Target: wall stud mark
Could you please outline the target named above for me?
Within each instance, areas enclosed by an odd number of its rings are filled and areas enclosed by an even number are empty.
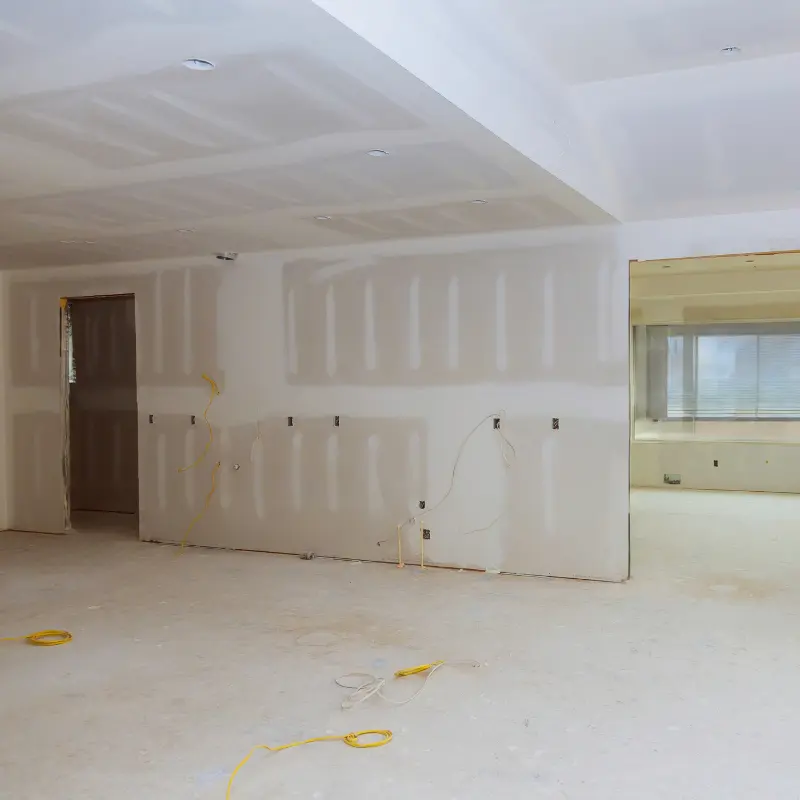
[[[559,418],[552,418],[552,429],[555,430],[559,430],[560,428],[560,422]]]

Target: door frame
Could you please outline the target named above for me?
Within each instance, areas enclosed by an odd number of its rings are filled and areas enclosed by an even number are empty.
[[[76,295],[59,297],[60,327],[60,389],[62,464],[62,489],[65,533],[72,530],[71,484],[70,433],[70,379],[73,359],[70,345],[71,335],[71,314],[70,303],[76,301],[84,301],[123,298],[132,298],[134,302],[134,337],[138,353],[138,329],[136,322],[138,316],[135,312],[136,306],[136,296],[134,292],[118,292],[120,293]],[[139,376],[137,370],[136,377],[137,421],[138,415]]]

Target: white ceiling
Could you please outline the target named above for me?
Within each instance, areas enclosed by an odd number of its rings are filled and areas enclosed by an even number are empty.
[[[496,17],[510,32],[536,44],[566,83],[594,82],[725,63],[725,59],[742,61],[800,51],[800,4],[793,0],[602,0],[495,0],[492,4]],[[739,46],[742,52],[725,57],[720,51],[728,46]],[[446,0],[456,8],[460,0]]]
[[[369,241],[652,218],[800,207],[800,3],[793,0],[372,0],[43,0],[0,5],[0,268],[73,264],[346,244]],[[191,72],[180,65],[189,56],[216,61],[214,72]],[[365,155],[375,148],[389,151],[388,159]],[[733,44],[742,52],[724,56],[719,50]]]
[[[501,140],[308,0],[42,0],[32,4],[2,4],[0,25],[0,268],[89,263],[344,244],[387,238],[417,237],[608,221],[608,215]],[[180,63],[189,56],[210,59],[218,65],[213,72],[189,71]],[[367,156],[373,148],[389,151],[389,158]]]

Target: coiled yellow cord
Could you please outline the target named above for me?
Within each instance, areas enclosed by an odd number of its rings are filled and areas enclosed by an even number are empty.
[[[213,430],[207,416],[209,410],[215,398],[220,392],[216,382],[204,372],[201,377],[209,383],[211,392],[210,397],[203,414],[203,418],[207,426],[209,434],[209,438],[204,449],[194,462],[186,466],[178,468],[179,473],[185,472],[195,467],[201,463],[206,456],[213,442]]]
[[[392,732],[388,730],[366,730],[347,734],[340,736],[325,736],[308,739],[274,747],[266,745],[255,745],[234,769],[229,779],[226,792],[226,800],[230,800],[233,783],[238,772],[249,760],[256,750],[262,749],[272,752],[276,752],[311,743],[333,741],[341,741],[353,748],[365,749],[383,746],[389,743],[392,739]],[[361,743],[359,737],[373,735],[382,737],[375,741]]]
[[[21,636],[0,638],[0,642],[5,641],[27,641],[29,644],[39,646],[55,646],[65,644],[71,641],[73,637],[68,631],[62,630],[44,630]]]

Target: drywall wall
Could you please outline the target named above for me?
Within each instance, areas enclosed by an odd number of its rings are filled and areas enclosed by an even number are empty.
[[[646,418],[646,377],[643,347],[637,347],[635,353],[637,360],[634,413],[631,449],[631,483],[639,487],[665,487],[664,475],[680,476],[681,484],[670,488],[737,490],[776,492],[800,492],[800,422],[688,421],[653,421]],[[637,325],[688,324],[751,321],[779,321],[800,319],[800,257],[798,253],[796,266],[786,263],[775,269],[737,268],[721,271],[708,264],[697,267],[710,271],[691,273],[666,271],[658,264],[650,271],[645,263],[632,268],[631,287],[631,321]]]
[[[140,532],[143,539],[179,541],[204,502],[215,461],[220,463],[210,509],[189,532],[190,543],[390,561],[397,560],[397,526],[417,513],[420,499],[427,503],[426,562],[515,572],[620,580],[627,576],[628,397],[627,390],[627,264],[618,252],[616,228],[593,228],[388,243],[278,255],[250,254],[229,265],[204,260],[19,272],[8,275],[11,328],[28,334],[11,354],[8,419],[12,433],[12,524],[31,530],[62,530],[59,419],[58,297],[127,292],[136,295],[140,474]],[[204,448],[207,432],[199,422],[210,393],[203,372],[217,380],[221,391],[209,410],[215,438],[208,457],[196,470],[177,472]],[[419,560],[421,539],[416,524],[400,530],[404,559]],[[492,425],[499,415],[507,445]]]

